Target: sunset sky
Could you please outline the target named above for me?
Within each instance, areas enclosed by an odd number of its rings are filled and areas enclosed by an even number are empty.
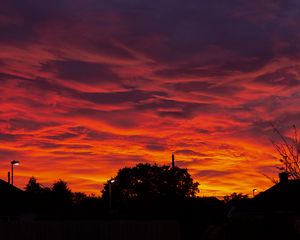
[[[300,0],[209,0],[106,0],[0,0],[0,178],[6,180],[11,160],[16,159],[22,163],[15,168],[15,184],[23,189],[30,176],[34,176],[46,187],[60,178],[68,182],[73,191],[82,191],[99,195],[104,182],[115,175],[119,168],[145,162],[163,164],[171,164],[171,153],[174,152],[177,166],[187,168],[194,179],[200,182],[201,195],[223,195],[235,192],[252,193],[252,189],[264,190],[273,184],[263,174],[276,178],[278,157],[270,141],[276,137],[269,123],[273,123],[286,134],[293,124],[300,125]]]

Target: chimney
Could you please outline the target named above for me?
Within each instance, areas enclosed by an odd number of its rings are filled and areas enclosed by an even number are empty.
[[[172,157],[172,169],[174,169],[175,165],[175,157],[173,152]]]
[[[288,172],[280,172],[279,175],[279,181],[280,179],[279,183],[284,184],[288,183],[288,176],[289,176]]]

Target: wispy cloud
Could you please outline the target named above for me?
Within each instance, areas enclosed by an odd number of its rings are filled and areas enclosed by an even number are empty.
[[[5,0],[1,2],[0,19],[0,127],[1,157],[6,161],[1,161],[2,178],[6,178],[6,169],[11,158],[18,158],[22,162],[17,171],[16,184],[24,187],[26,178],[34,175],[47,184],[53,182],[55,177],[70,181],[72,189],[98,193],[104,181],[115,174],[119,168],[146,161],[169,165],[171,152],[175,152],[177,165],[190,169],[193,176],[205,189],[218,190],[220,194],[266,187],[270,184],[262,175],[261,171],[274,175],[273,166],[277,164],[276,155],[269,141],[274,135],[268,124],[274,121],[284,132],[293,124],[299,124],[300,59],[299,36],[300,6],[297,1],[285,0],[267,2],[257,1],[188,1],[134,1],[112,0],[107,2],[92,0],[29,1]]]

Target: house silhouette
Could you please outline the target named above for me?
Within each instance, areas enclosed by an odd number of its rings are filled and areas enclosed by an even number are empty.
[[[242,239],[246,240],[251,239],[271,239],[275,240],[280,239],[280,240],[285,239],[293,240],[300,239],[300,180],[288,180],[288,173],[280,173],[279,176],[280,181],[265,191],[250,199],[241,200],[231,207],[228,216],[228,225],[227,234],[230,236],[229,239]]]
[[[12,185],[7,182],[0,179],[0,215],[3,219],[3,217],[12,216],[18,216],[24,212],[25,211],[25,207],[27,204],[27,200],[26,195],[24,191]]]
[[[265,191],[261,193],[255,198],[255,202],[258,207],[267,211],[289,211],[295,213],[300,213],[300,179],[293,180],[289,180],[287,172],[283,172],[279,174],[279,182],[270,188]]]

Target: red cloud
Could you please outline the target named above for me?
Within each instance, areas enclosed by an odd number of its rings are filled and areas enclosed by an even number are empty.
[[[276,122],[285,132],[291,124],[299,124],[300,57],[298,25],[299,19],[299,4],[293,1],[294,7],[284,3],[275,2],[271,5],[257,1],[247,3],[232,1],[223,4],[218,1],[193,1],[189,4],[171,1],[140,1],[130,4],[117,0],[105,3],[93,0],[64,1],[20,2],[5,0],[1,6],[0,21],[0,107],[1,177],[5,179],[11,159],[19,159],[21,164],[16,171],[16,184],[22,188],[30,176],[36,176],[42,183],[51,184],[57,177],[69,181],[73,190],[98,193],[106,179],[114,176],[119,168],[145,161],[170,165],[170,154],[175,151],[178,166],[187,167],[206,192],[222,195],[235,191],[251,192],[253,188],[263,189],[271,184],[261,173],[275,175],[276,155],[269,141],[274,136],[268,122]]]

